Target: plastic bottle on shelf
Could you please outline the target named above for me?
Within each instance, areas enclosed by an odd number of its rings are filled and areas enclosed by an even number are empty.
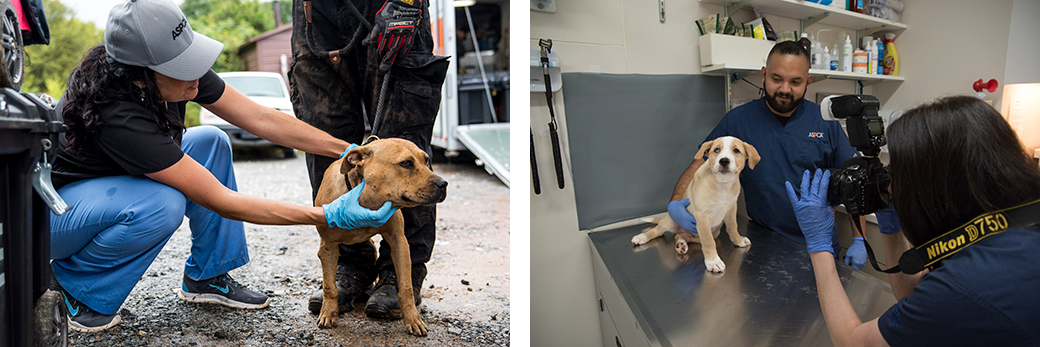
[[[847,36],[842,50],[842,64],[841,71],[852,72],[853,47],[850,40],[850,36]]]
[[[884,62],[884,73],[887,75],[898,76],[899,70],[898,55],[894,43],[895,33],[888,33],[884,36],[886,46]]]
[[[867,67],[867,71],[864,73],[872,74],[876,74],[877,64],[877,48],[876,43],[874,43],[872,39],[866,46],[865,49],[868,55]]]
[[[813,44],[811,58],[811,69],[820,69],[822,62],[822,51],[820,47],[820,43],[817,41],[813,41]]]
[[[800,39],[798,41],[805,49],[807,53],[811,51],[812,43],[810,39],[809,38],[808,33],[802,31]]]
[[[830,70],[830,67],[831,55],[829,51],[828,47],[824,47],[824,50],[823,50],[820,69],[825,70]]]
[[[883,75],[883,66],[885,54],[885,50],[883,41],[880,38],[876,40],[875,39],[877,47],[877,68],[875,73],[879,75]]]
[[[839,70],[839,57],[841,54],[839,53],[838,46],[834,46],[834,47],[831,52],[832,52],[830,59],[829,68],[829,70],[834,71],[835,71]]]

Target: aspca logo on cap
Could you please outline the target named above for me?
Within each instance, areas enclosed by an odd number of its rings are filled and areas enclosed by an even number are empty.
[[[186,20],[187,19],[182,18],[182,20],[172,32],[173,41],[174,40],[176,40],[179,35],[181,35],[184,29],[188,24]]]
[[[824,136],[825,135],[821,132],[809,132],[808,135],[809,138],[823,138]]]

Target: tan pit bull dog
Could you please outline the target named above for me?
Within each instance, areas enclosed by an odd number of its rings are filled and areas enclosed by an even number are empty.
[[[446,195],[447,182],[431,171],[429,156],[410,141],[390,138],[377,140],[351,150],[342,158],[334,162],[328,167],[314,202],[315,206],[328,204],[365,180],[364,190],[359,198],[360,206],[374,210],[379,209],[387,200],[397,207],[412,207],[443,202]],[[318,321],[319,328],[335,327],[338,314],[338,290],[335,279],[340,244],[351,244],[370,241],[374,235],[379,234],[388,242],[392,250],[392,258],[398,281],[398,302],[401,308],[403,320],[410,335],[427,336],[427,328],[416,309],[412,286],[409,247],[404,235],[404,220],[401,212],[397,210],[383,226],[376,228],[345,229],[318,225],[317,230],[322,240],[317,254],[322,264],[323,281],[323,300]]]

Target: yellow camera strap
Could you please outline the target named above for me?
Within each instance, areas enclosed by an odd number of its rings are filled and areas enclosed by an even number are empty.
[[[878,271],[886,273],[902,272],[908,274],[915,274],[925,269],[933,266],[961,250],[983,239],[1003,232],[1009,229],[1022,227],[1040,223],[1040,199],[1028,203],[983,214],[956,228],[912,249],[908,250],[901,255],[898,265],[886,270],[879,269],[869,244],[865,243],[872,266]]]

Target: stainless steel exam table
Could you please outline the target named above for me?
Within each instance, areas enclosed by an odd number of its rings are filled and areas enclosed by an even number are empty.
[[[686,258],[677,257],[673,247],[673,236],[669,233],[642,246],[634,247],[629,240],[650,225],[643,224],[589,233],[604,342],[608,346],[832,346],[820,307],[813,271],[805,247],[746,219],[739,219],[741,233],[751,239],[752,247],[744,249],[734,247],[724,232],[717,240],[719,255],[727,266],[723,275],[706,272],[699,245],[692,245]],[[883,313],[896,302],[887,283],[838,262],[838,273],[854,308],[863,321],[870,321]]]

